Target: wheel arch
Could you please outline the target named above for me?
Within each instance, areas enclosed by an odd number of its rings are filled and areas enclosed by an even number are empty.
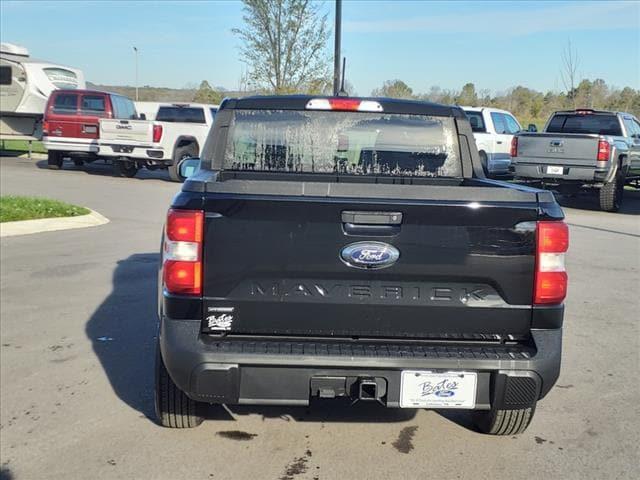
[[[199,144],[197,140],[194,136],[182,135],[177,138],[174,144],[172,158],[175,157],[176,149],[184,147],[190,145],[194,145],[196,149],[196,155],[198,155],[200,150]]]

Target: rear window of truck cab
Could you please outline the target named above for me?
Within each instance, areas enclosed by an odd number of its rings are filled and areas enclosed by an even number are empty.
[[[546,130],[547,133],[563,133],[586,134],[591,134],[621,136],[622,134],[620,123],[617,116],[613,114],[598,114],[588,113],[584,114],[577,113],[573,114],[557,114],[551,120]]]
[[[81,113],[87,115],[104,116],[106,108],[105,107],[105,95],[86,94],[82,95],[81,102]]]
[[[55,96],[53,106],[53,113],[60,114],[76,114],[77,110],[78,102],[78,94],[74,93],[60,93]]]
[[[474,133],[482,133],[486,132],[486,128],[483,117],[482,113],[477,111],[473,111],[465,110],[465,114],[466,114],[469,120],[471,128]]]
[[[196,123],[205,124],[205,118],[204,109],[201,107],[193,107],[173,106],[167,107],[161,106],[158,111],[156,118],[156,121],[163,122],[173,122]]]
[[[462,172],[456,128],[452,117],[441,117],[424,115],[334,111],[268,110],[239,110],[233,110],[233,117],[229,128],[222,166],[222,170],[241,171],[302,173],[328,173],[344,175],[373,175],[439,177],[460,177]]]

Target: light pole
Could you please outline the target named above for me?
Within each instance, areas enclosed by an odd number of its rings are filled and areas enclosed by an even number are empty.
[[[340,89],[340,68],[341,46],[341,20],[342,0],[336,0],[335,9],[335,29],[334,36],[335,40],[334,49],[334,67],[333,90],[334,95],[337,95]]]
[[[138,101],[138,51],[137,47],[133,46],[133,49],[135,53],[135,93],[136,101]]]

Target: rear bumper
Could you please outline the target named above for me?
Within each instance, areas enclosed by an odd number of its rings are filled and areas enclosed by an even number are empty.
[[[399,407],[401,374],[403,370],[475,371],[479,375],[475,409],[488,409],[493,402],[507,402],[504,408],[523,408],[547,394],[556,381],[560,370],[562,329],[532,330],[534,345],[528,347],[462,344],[390,344],[377,342],[353,342],[324,339],[315,341],[229,339],[200,335],[200,321],[164,319],[161,324],[160,345],[163,360],[171,377],[178,387],[194,400],[211,403],[241,404],[306,405],[318,392],[316,386],[329,378],[332,385],[343,386],[347,397],[360,379],[370,378],[386,385],[384,404],[389,407]],[[507,395],[511,388],[515,393]],[[521,390],[527,394],[518,395]]]
[[[97,154],[99,151],[98,141],[93,139],[79,139],[69,138],[47,137],[43,137],[43,144],[46,150],[51,151],[76,152],[89,153]]]
[[[544,164],[532,163],[514,163],[511,169],[516,178],[543,180],[552,183],[580,182],[581,183],[600,183],[604,181],[608,174],[608,170],[591,167],[567,166],[563,166],[563,174],[547,174],[547,166],[555,166],[552,162]]]
[[[171,158],[165,158],[165,153],[163,149],[152,145],[132,146],[134,145],[104,144],[100,144],[100,154],[109,157],[123,157],[156,161],[161,161],[171,163]]]

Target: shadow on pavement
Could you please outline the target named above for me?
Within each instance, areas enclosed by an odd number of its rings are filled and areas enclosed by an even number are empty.
[[[563,207],[593,211],[600,211],[598,196],[595,192],[586,192],[571,196],[562,195],[555,193],[556,198],[561,205]],[[619,211],[615,213],[610,213],[613,215],[620,214],[635,215],[640,215],[640,190],[632,190],[628,189],[624,191],[623,204]]]
[[[62,169],[57,173],[64,174],[64,171],[79,171],[87,173],[85,174],[114,177],[112,165],[102,160],[98,160],[91,163],[86,163],[80,166],[76,166],[71,162],[65,159]],[[157,170],[153,171],[142,167],[138,172],[135,177],[132,177],[131,180],[157,179],[171,182],[171,181],[166,170]],[[36,166],[40,169],[48,169],[48,164],[47,160],[40,160],[36,162]]]
[[[353,405],[351,401],[344,399],[337,399],[333,400],[312,400],[308,407],[251,406],[230,406],[224,407],[227,419],[249,415],[259,415],[264,419],[275,419],[279,418],[286,421],[308,422],[371,423],[388,423],[409,421],[416,416],[417,411],[412,409],[391,409],[374,402],[357,402]],[[225,415],[218,411],[218,407],[211,407],[209,415],[216,419],[220,419]]]
[[[154,418],[153,390],[155,348],[157,332],[156,293],[158,264],[160,256],[157,252],[133,255],[119,262],[114,272],[112,282],[112,291],[91,316],[85,328],[86,335],[91,341],[95,352],[115,392],[122,401],[152,419]]]
[[[116,395],[125,403],[155,422],[154,405],[154,369],[157,328],[157,274],[160,257],[158,253],[133,254],[118,263],[113,275],[111,292],[91,316],[86,326],[85,331]],[[307,407],[229,406],[211,406],[206,413],[206,418],[232,421],[247,415],[261,415],[263,419],[276,418],[306,422],[360,422],[367,423],[402,422],[412,419],[416,414],[416,410],[388,409],[376,403],[359,402],[352,406],[349,401],[335,400],[314,401]]]

